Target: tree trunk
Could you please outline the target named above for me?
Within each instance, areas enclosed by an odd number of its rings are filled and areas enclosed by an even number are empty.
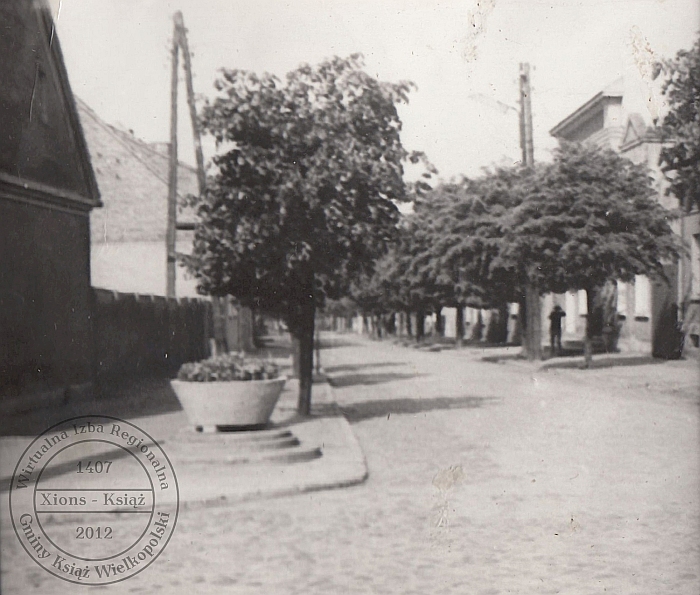
[[[425,334],[425,313],[421,310],[416,313],[416,341],[420,343],[423,339]]]
[[[529,340],[527,306],[527,301],[524,294],[522,294],[518,303],[519,304],[518,315],[518,322],[520,326],[522,353],[527,357],[528,352],[530,351]]]
[[[462,347],[464,340],[465,329],[464,328],[464,307],[460,304],[458,304],[456,310],[457,310],[456,317],[456,335],[457,343],[458,347]]]
[[[480,308],[477,313],[477,321],[472,328],[471,336],[470,338],[474,341],[481,341],[483,337],[483,329],[484,325],[482,312]]]
[[[299,378],[300,362],[300,345],[298,337],[293,334],[290,329],[290,333],[292,336],[292,372],[293,378]]]
[[[537,283],[528,283],[525,296],[526,304],[527,328],[526,327],[527,341],[527,357],[529,361],[542,360],[542,344],[541,329],[542,325],[541,316],[541,306],[539,290]]]
[[[321,325],[315,323],[314,336],[315,336],[314,343],[314,351],[315,355],[314,357],[315,371],[318,376],[321,372],[321,366],[320,351],[321,347],[320,336],[320,329]]]
[[[497,309],[491,309],[491,316],[487,333],[487,340],[492,343],[497,344],[507,343],[508,335],[508,303],[501,303]]]
[[[584,366],[586,369],[590,368],[592,361],[592,330],[591,317],[594,305],[594,292],[589,289],[586,290],[587,302],[586,324],[584,342]]]
[[[405,316],[405,325],[406,333],[408,337],[412,337],[413,335],[413,330],[412,326],[411,313],[410,311],[406,311]]]
[[[309,302],[302,304],[297,332],[299,351],[299,380],[298,413],[304,416],[309,416],[311,409],[311,395],[313,375],[314,345],[315,315],[315,306],[312,300],[307,301]]]
[[[436,333],[438,337],[444,337],[444,327],[442,319],[442,306],[435,307],[435,319],[436,317],[435,327]]]

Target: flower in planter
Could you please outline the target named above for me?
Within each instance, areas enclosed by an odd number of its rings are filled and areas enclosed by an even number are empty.
[[[193,382],[245,381],[275,379],[279,377],[279,368],[274,362],[255,358],[248,358],[241,354],[229,354],[216,355],[203,361],[186,363],[181,366],[177,376],[178,380]]]

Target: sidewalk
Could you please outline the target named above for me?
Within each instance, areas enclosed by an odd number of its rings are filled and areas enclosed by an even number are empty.
[[[697,453],[700,415],[692,361],[588,370],[535,368],[482,362],[479,355],[453,351],[430,353],[350,336],[325,334],[321,361],[333,384],[333,401],[324,405],[315,391],[316,414],[323,419],[340,409],[363,447],[370,473],[366,482],[354,488],[301,493],[282,498],[230,495],[236,505],[206,507],[196,500],[181,511],[176,531],[163,556],[142,573],[110,587],[110,594],[151,593],[242,594],[276,593],[423,594],[567,593],[669,593],[695,595],[700,592],[698,534],[700,515],[700,458]],[[69,595],[76,588],[37,569],[10,530],[3,530],[3,593],[47,592]],[[182,438],[183,414],[162,402],[160,414],[135,418],[136,423],[175,449],[178,435]],[[287,443],[299,439],[300,452],[313,455],[313,442],[306,447],[297,422],[264,434],[263,441]],[[283,465],[257,464],[261,475],[277,466],[299,474],[324,458]],[[293,420],[294,386],[275,415],[287,412]],[[58,538],[73,538],[69,525],[56,527]],[[222,481],[205,473],[186,482]],[[242,465],[230,464],[233,474]]]
[[[368,474],[363,452],[346,419],[333,409],[332,390],[328,383],[315,384],[313,388],[314,406],[310,418],[299,418],[296,413],[298,384],[295,380],[288,383],[272,416],[270,433],[280,429],[289,433],[299,442],[284,451],[270,454],[250,443],[256,432],[246,432],[247,436],[216,434],[213,441],[208,441],[208,436],[196,435],[199,458],[193,457],[189,449],[175,449],[171,458],[178,477],[181,504],[186,508],[232,501],[277,497],[291,494],[346,487],[362,483]],[[247,440],[248,459],[237,462],[225,462],[226,453],[234,441]],[[196,434],[187,427],[181,434],[189,435]],[[206,469],[207,481],[202,481],[203,464]]]
[[[133,423],[148,433],[159,443],[170,459],[178,479],[181,507],[186,508],[254,498],[268,498],[291,494],[349,486],[363,482],[368,475],[363,453],[346,420],[333,406],[332,388],[326,383],[313,384],[314,409],[310,418],[301,418],[296,415],[297,380],[289,380],[286,385],[271,419],[270,427],[262,431],[208,434],[199,434],[190,427],[184,413],[169,405],[157,414],[141,416],[137,406],[129,405],[129,415],[119,415],[119,404],[111,401],[65,406],[62,411],[52,411],[52,419],[94,414],[114,415]],[[4,509],[7,505],[9,481],[16,462],[35,435],[0,437],[0,487]],[[153,391],[154,401],[165,401],[164,385],[146,382],[132,386],[133,393]],[[39,427],[36,419],[29,419],[29,426]],[[131,394],[136,401],[140,400],[137,394]]]
[[[583,356],[562,356],[539,361],[529,361],[521,356],[521,346],[492,346],[468,345],[440,350],[417,349],[412,345],[406,346],[394,340],[377,340],[355,335],[338,335],[349,348],[344,355],[358,364],[327,367],[326,374],[333,384],[348,385],[347,369],[363,371],[366,384],[370,386],[380,382],[406,379],[419,384],[432,382],[422,374],[407,374],[407,370],[417,370],[415,361],[430,362],[431,370],[446,369],[451,373],[454,365],[481,372],[470,377],[471,385],[487,386],[494,383],[496,376],[513,375],[517,377],[524,374],[532,380],[580,385],[606,393],[622,390],[630,392],[649,391],[658,397],[667,394],[687,400],[697,399],[700,392],[700,363],[694,355],[678,360],[657,359],[646,353],[632,352],[594,354],[591,368],[585,369]],[[391,361],[377,362],[375,357],[366,362],[366,351],[375,347],[385,354],[392,353]],[[336,391],[336,400],[342,402],[342,395]],[[364,369],[360,362],[365,358]]]

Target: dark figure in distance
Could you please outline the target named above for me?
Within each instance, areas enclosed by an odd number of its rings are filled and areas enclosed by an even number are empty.
[[[566,316],[565,311],[557,304],[553,309],[549,316],[550,324],[550,335],[551,355],[555,355],[555,343],[556,341],[557,349],[556,354],[560,355],[562,350],[561,341],[562,330],[561,323],[562,318]]]

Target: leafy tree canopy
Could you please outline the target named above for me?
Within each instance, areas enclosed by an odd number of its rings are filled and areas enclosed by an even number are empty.
[[[512,263],[498,260],[504,246],[505,229],[503,223],[503,217],[523,200],[527,170],[519,168],[499,168],[474,179],[463,178],[460,183],[439,185],[426,202],[434,212],[431,222],[429,257],[438,271],[441,279],[452,284],[455,302],[480,307],[496,306],[503,302],[518,301],[522,283]]]
[[[458,303],[457,292],[457,284],[440,258],[436,258],[433,250],[435,243],[440,237],[441,229],[438,205],[434,201],[434,191],[426,195],[417,197],[414,206],[414,211],[407,219],[402,238],[401,253],[404,263],[401,278],[403,289],[403,301],[406,308],[418,311],[435,311],[438,307],[453,306]]]
[[[380,314],[395,311],[431,312],[440,307],[454,304],[453,289],[449,279],[440,275],[439,271],[430,258],[430,243],[433,239],[430,233],[431,222],[435,212],[426,207],[422,200],[417,200],[415,204],[415,212],[404,216],[399,227],[398,238],[390,249],[376,264],[373,274],[361,277],[353,283],[352,296],[365,313]]]
[[[430,241],[425,241],[423,258],[454,284],[456,294],[463,303],[494,306],[505,301],[519,301],[528,282],[535,282],[542,293],[582,289],[596,290],[610,280],[630,281],[639,273],[663,279],[663,263],[678,256],[678,245],[669,224],[673,215],[656,201],[647,170],[612,151],[587,145],[565,144],[555,151],[553,162],[528,169],[519,167],[495,169],[476,179],[463,179],[460,183],[438,186],[426,200],[431,212],[429,231]]]
[[[393,237],[398,219],[397,202],[407,200],[402,165],[408,159],[416,163],[425,157],[418,153],[408,154],[400,140],[401,125],[395,104],[407,101],[411,83],[384,83],[362,71],[362,56],[335,57],[316,66],[303,65],[287,75],[285,82],[270,74],[224,69],[215,84],[220,95],[205,105],[201,115],[202,129],[214,137],[221,151],[213,160],[216,174],[210,177],[205,195],[196,201],[200,219],[195,235],[194,250],[187,263],[197,277],[201,291],[214,295],[233,295],[243,303],[283,317],[294,331],[301,317],[308,317],[308,309],[323,304],[325,297],[339,298],[347,292],[350,280],[368,271]],[[299,310],[305,303],[306,315]]]
[[[554,162],[540,167],[527,177],[524,200],[503,214],[504,246],[495,264],[514,269],[521,279],[535,279],[541,291],[561,293],[567,290],[600,288],[609,280],[632,281],[637,274],[645,274],[654,278],[665,279],[663,263],[678,257],[679,244],[669,225],[674,215],[658,203],[647,167],[635,164],[611,150],[584,144],[564,144],[554,152]]]
[[[657,65],[658,71],[664,78],[662,89],[668,104],[668,111],[663,119],[661,127],[665,139],[672,143],[661,150],[660,163],[664,172],[668,173],[671,181],[669,189],[688,210],[693,205],[700,208],[700,36],[692,49],[679,51],[674,59],[662,62]]]

